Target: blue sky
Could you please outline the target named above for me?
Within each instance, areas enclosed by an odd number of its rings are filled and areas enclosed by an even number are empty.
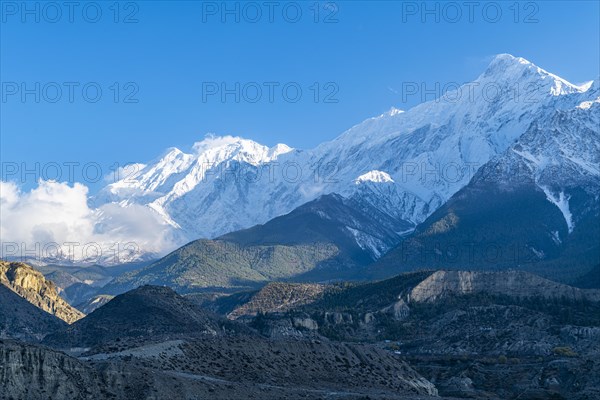
[[[221,2],[139,2],[121,2],[116,10],[112,2],[81,2],[71,17],[67,8],[58,11],[38,2],[28,3],[30,14],[24,11],[21,2],[2,2],[0,63],[2,87],[0,126],[2,163],[23,163],[30,168],[36,163],[96,162],[106,174],[111,165],[152,159],[172,145],[187,150],[207,133],[240,135],[268,145],[282,142],[297,148],[309,148],[332,138],[358,122],[394,107],[406,109],[422,101],[420,96],[402,97],[403,82],[419,82],[433,89],[435,83],[464,82],[474,79],[496,53],[509,53],[526,58],[576,84],[600,76],[600,14],[598,2],[480,2],[470,15],[466,2],[454,2],[457,8],[442,2],[427,2],[429,13],[422,14],[422,2],[318,2],[318,16],[313,2],[276,2],[271,23],[265,3],[227,3],[233,13],[222,15]],[[236,103],[234,95],[219,96],[223,84],[230,89],[240,83],[240,101]],[[302,98],[292,103],[297,87],[302,91]],[[33,91],[22,99],[23,86]],[[273,87],[273,102],[269,98],[268,87]],[[103,92],[95,103],[97,87]],[[258,98],[256,86],[263,91]],[[262,14],[257,18],[256,5]],[[211,95],[209,89],[220,91]]]

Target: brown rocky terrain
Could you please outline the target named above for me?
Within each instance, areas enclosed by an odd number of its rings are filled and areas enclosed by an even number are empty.
[[[0,399],[72,398],[77,399],[284,399],[416,399],[437,398],[584,400],[597,398],[600,391],[600,302],[596,301],[597,291],[577,289],[522,272],[467,272],[425,271],[404,274],[379,282],[326,285],[273,283],[258,291],[222,296],[183,297],[165,286],[144,286],[116,297],[70,326],[37,308],[6,287],[0,287],[0,316],[19,316],[3,336],[35,340],[50,332],[42,341],[51,348],[12,341],[0,341],[0,384],[3,388]],[[222,312],[221,317],[198,304]],[[14,298],[23,308],[11,308]]]
[[[59,318],[68,323],[72,323],[82,318],[84,314],[70,305],[63,299],[59,296],[57,287],[52,282],[48,280],[38,271],[26,264],[17,262],[10,262],[0,261],[0,284],[4,285],[37,307]]]
[[[377,399],[422,399],[436,395],[437,389],[407,364],[392,353],[376,346],[333,342],[324,338],[314,339],[305,338],[280,340],[262,337],[245,325],[214,315],[166,287],[145,286],[116,297],[84,318],[49,335],[43,342],[72,355],[41,346],[9,341],[0,341],[1,359],[0,384],[5,388],[0,398],[18,398],[129,399],[200,398],[223,399],[253,398],[260,399],[302,398]]]
[[[436,392],[435,387],[406,364],[387,352],[372,347],[299,341],[294,342],[248,341],[242,338],[170,342],[143,346],[116,353],[102,353],[89,358],[78,359],[45,347],[0,339],[0,387],[0,399],[121,399],[125,400],[164,399],[214,399],[221,400],[254,399],[323,399],[362,400],[367,399],[390,400],[394,399],[421,400],[432,398]]]
[[[547,280],[531,274],[512,271],[479,273],[438,271],[404,274],[388,280],[358,285],[338,286],[340,290],[326,293],[321,299],[284,313],[258,314],[250,323],[262,333],[273,338],[327,338],[336,342],[357,341],[378,345],[406,361],[436,386],[440,395],[479,399],[596,399],[600,390],[600,379],[592,375],[581,375],[580,371],[598,371],[600,364],[600,303],[595,290],[581,290]]]
[[[329,286],[318,284],[299,284],[278,282],[274,282],[268,284],[256,293],[245,303],[237,307],[227,314],[228,319],[236,319],[245,316],[255,316],[259,313],[263,313],[285,312],[300,306],[311,303],[321,298]]]

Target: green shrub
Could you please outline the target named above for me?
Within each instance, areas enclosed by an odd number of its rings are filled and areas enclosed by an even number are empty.
[[[556,347],[553,349],[553,353],[558,356],[567,357],[577,357],[578,355],[577,353],[573,351],[571,347]]]

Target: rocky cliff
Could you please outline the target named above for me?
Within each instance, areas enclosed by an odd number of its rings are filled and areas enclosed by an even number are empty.
[[[91,399],[101,394],[99,382],[94,370],[76,359],[68,356],[63,353],[40,346],[21,343],[8,340],[0,340],[0,384],[2,388],[0,398],[5,399],[38,399],[42,398],[83,399]]]
[[[57,287],[52,282],[48,280],[38,271],[26,264],[17,262],[10,262],[0,261],[0,284],[4,285],[37,307],[57,317],[70,324],[82,318],[84,314],[68,304],[66,301],[59,296]]]
[[[594,290],[584,290],[548,280],[526,272],[513,270],[504,272],[458,271],[437,271],[413,288],[410,294],[410,301],[423,302],[434,301],[450,295],[459,295],[485,293],[492,295],[504,295],[521,298],[529,298],[539,297],[548,299],[589,300],[596,301],[600,300],[600,291]]]

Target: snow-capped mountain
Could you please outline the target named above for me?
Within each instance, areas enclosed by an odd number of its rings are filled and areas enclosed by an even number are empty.
[[[571,109],[556,111],[552,116],[534,122],[526,132],[500,157],[482,172],[488,172],[488,168],[493,168],[487,179],[494,177],[496,181],[508,184],[531,182],[545,194],[548,201],[555,205],[563,215],[569,234],[573,231],[579,217],[584,211],[573,212],[580,204],[571,204],[570,199],[579,196],[576,191],[584,192],[597,202],[600,191],[600,97],[593,101],[586,101]]]
[[[600,105],[597,89],[591,89],[596,99],[583,102],[569,109],[556,110],[533,121],[527,130],[507,149],[480,168],[469,184],[460,190],[426,220],[402,243],[383,257],[372,269],[374,276],[381,277],[412,269],[430,267],[450,269],[498,269],[519,267],[564,282],[575,281],[600,264]]]
[[[551,121],[561,111],[577,109],[584,114],[595,113],[598,94],[598,82],[576,86],[523,59],[504,54],[495,57],[485,71],[476,79],[439,99],[427,102],[405,111],[395,109],[354,126],[335,139],[310,150],[295,150],[281,144],[270,148],[249,140],[235,137],[210,137],[196,144],[190,154],[173,148],[156,161],[135,167],[126,177],[105,187],[95,199],[97,205],[112,202],[125,206],[132,204],[146,204],[180,233],[183,239],[210,238],[268,221],[324,194],[337,193],[349,199],[362,210],[377,208],[382,214],[376,217],[395,221],[398,235],[410,232],[469,182],[478,170],[492,159],[508,150],[537,121]],[[550,153],[564,151],[558,142],[550,147],[542,138],[531,142],[531,146],[540,146]],[[549,185],[548,197],[564,203],[565,199]],[[586,165],[595,161],[587,155],[580,155]],[[513,149],[526,157],[525,150]],[[580,152],[573,148],[575,156]]]

